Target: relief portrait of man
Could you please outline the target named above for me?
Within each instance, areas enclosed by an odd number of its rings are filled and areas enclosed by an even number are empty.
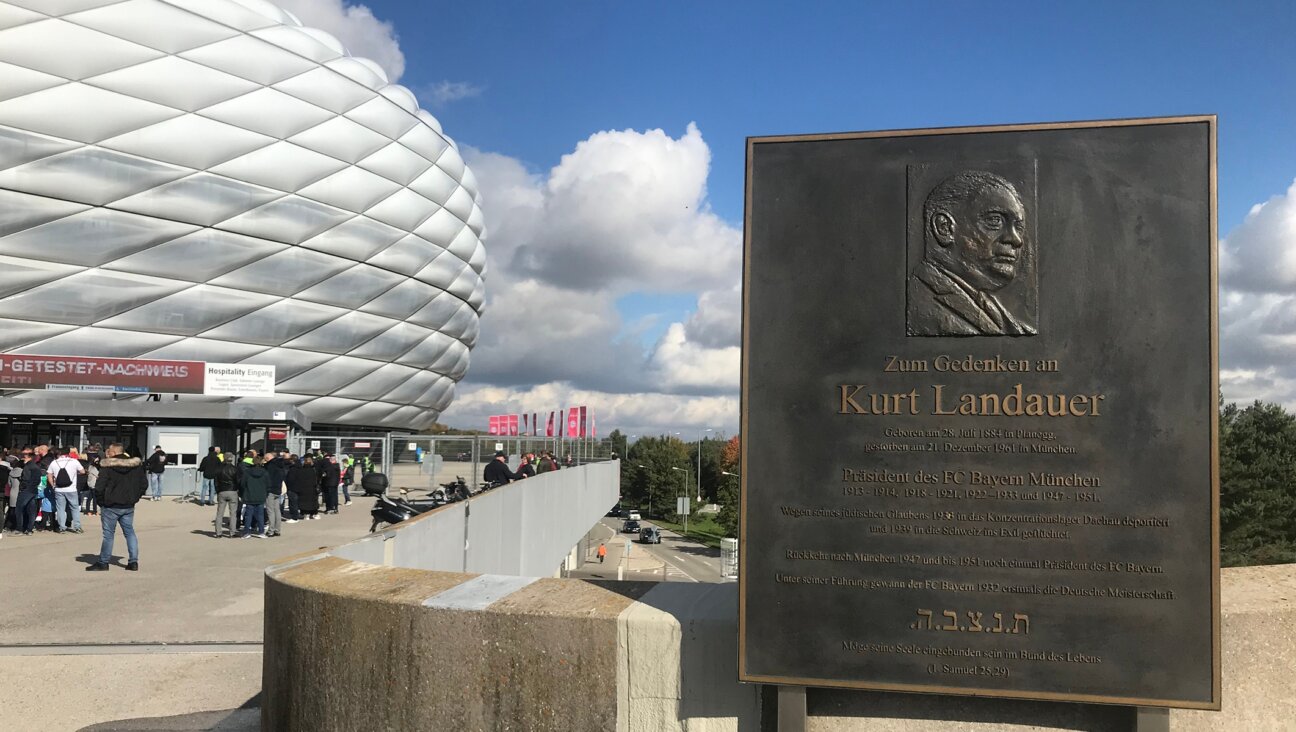
[[[1028,240],[1027,210],[1015,186],[999,174],[975,170],[959,172],[939,182],[927,195],[922,211],[923,259],[909,274],[907,286],[907,333],[912,336],[1033,336],[1038,331],[1023,315],[1011,312],[995,294],[1012,283],[1033,243]]]

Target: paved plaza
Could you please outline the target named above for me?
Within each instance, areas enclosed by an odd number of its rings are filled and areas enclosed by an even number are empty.
[[[0,544],[0,677],[10,679],[57,680],[64,693],[58,702],[34,703],[19,716],[7,715],[6,729],[38,730],[257,729],[256,697],[261,687],[261,641],[263,633],[263,569],[279,557],[347,542],[368,531],[371,499],[357,499],[335,516],[283,526],[284,536],[270,539],[214,539],[211,534],[215,508],[166,500],[138,504],[136,523],[141,552],[140,572],[125,571],[125,542],[118,533],[112,569],[103,573],[83,571],[99,550],[100,530],[97,516],[84,517],[85,534],[5,535]]]

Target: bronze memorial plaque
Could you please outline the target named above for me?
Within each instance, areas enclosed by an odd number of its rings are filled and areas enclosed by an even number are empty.
[[[1212,709],[1220,708],[1216,323],[1215,117],[1214,116],[758,138],[749,139],[744,264],[740,678],[752,682]]]

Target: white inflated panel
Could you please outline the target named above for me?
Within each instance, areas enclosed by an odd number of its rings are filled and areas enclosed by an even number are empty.
[[[417,429],[430,425],[453,396],[476,337],[483,296],[484,228],[477,183],[437,120],[373,61],[350,56],[335,36],[302,24],[268,0],[0,0],[0,268],[0,351],[265,363],[277,366],[279,402],[296,404],[316,422]]]

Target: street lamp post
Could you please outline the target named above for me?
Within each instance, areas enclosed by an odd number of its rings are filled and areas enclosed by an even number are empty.
[[[705,433],[712,432],[714,428],[707,428],[699,433],[697,453],[697,499],[700,504],[702,500],[700,476],[701,476],[701,455],[702,443]]]
[[[681,497],[687,497],[687,470],[672,466],[671,470],[682,472],[682,490]],[[688,531],[688,519],[689,513],[684,513],[684,533],[687,537]]]
[[[652,486],[652,482],[650,481],[648,486],[649,490],[649,508],[648,515],[651,516],[653,503],[652,499],[653,495]],[[641,469],[648,470],[647,466],[641,464],[637,464],[637,467]]]

